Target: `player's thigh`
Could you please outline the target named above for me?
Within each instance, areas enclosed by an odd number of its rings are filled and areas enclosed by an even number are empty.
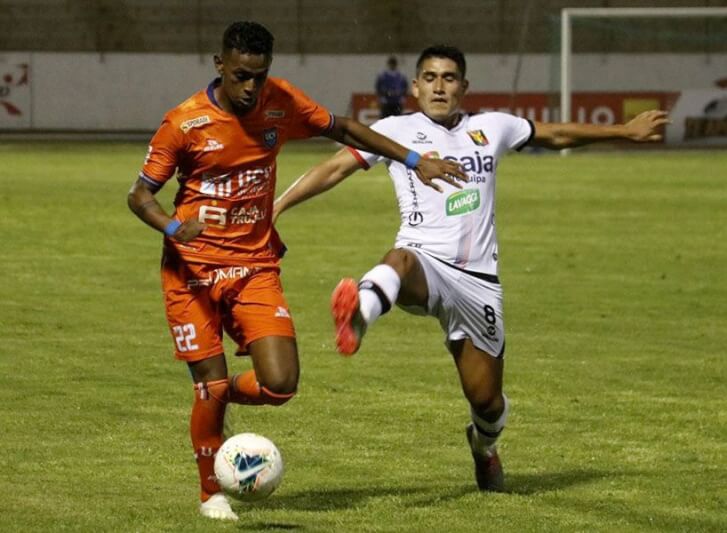
[[[425,272],[416,255],[412,251],[401,248],[389,250],[382,260],[382,263],[389,265],[397,272],[401,281],[401,286],[396,303],[404,307],[418,307],[427,308],[428,296],[428,287]]]
[[[468,337],[460,340],[450,342],[449,346],[455,362],[464,394],[471,405],[477,409],[489,409],[496,410],[500,408],[504,366],[504,358],[494,356],[476,347]]]
[[[286,392],[279,389],[296,389],[299,372],[299,367],[295,331],[289,307],[282,291],[282,286],[277,272],[273,270],[266,270],[253,275],[227,304],[225,327],[228,332],[239,345],[239,353],[247,353],[251,355],[259,382],[274,392]]]
[[[162,266],[162,279],[166,316],[175,347],[175,356],[179,359],[192,363],[222,354],[223,350],[219,310],[217,304],[211,300],[206,287],[201,287],[194,284],[194,277],[180,264],[170,261]]]
[[[226,360],[224,354],[219,355],[188,363],[189,369],[194,383],[216,381],[226,379],[228,375]]]
[[[294,337],[267,336],[258,339],[248,345],[248,350],[253,361],[253,365],[258,382],[274,393],[287,394],[294,392],[297,388],[299,376],[299,361],[296,341]]]

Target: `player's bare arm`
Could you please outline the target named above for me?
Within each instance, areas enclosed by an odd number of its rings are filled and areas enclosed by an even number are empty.
[[[600,125],[572,123],[547,123],[535,122],[535,134],[531,144],[537,146],[553,149],[559,149],[576,147],[600,141],[615,140],[629,140],[635,142],[655,142],[662,139],[661,128],[670,122],[666,111],[653,110],[641,113],[625,124],[617,124],[604,126]]]
[[[142,180],[138,179],[132,186],[128,194],[127,201],[129,207],[133,213],[145,223],[158,231],[163,232],[174,219],[167,214],[155,198],[154,194]],[[202,233],[207,226],[195,219],[191,219],[183,222],[171,236],[176,240],[180,242],[187,242],[195,238]]]
[[[294,206],[332,188],[362,167],[348,149],[343,149],[330,158],[320,163],[308,171],[299,178],[281,195],[275,200],[273,212],[273,224],[281,213]]]
[[[325,136],[347,145],[381,155],[400,162],[405,162],[409,153],[408,149],[358,122],[349,118],[336,116],[334,126]],[[420,158],[413,169],[422,183],[441,192],[441,188],[432,180],[439,179],[461,189],[459,181],[467,182],[468,177],[457,163],[435,159]]]

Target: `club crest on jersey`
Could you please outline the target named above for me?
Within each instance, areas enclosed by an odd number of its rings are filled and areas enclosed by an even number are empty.
[[[479,146],[485,146],[489,144],[489,142],[486,136],[482,130],[473,130],[471,131],[467,131],[467,133],[475,144]]]
[[[185,121],[180,124],[180,128],[185,134],[189,132],[192,128],[200,127],[211,122],[210,116],[206,115],[198,117]]]
[[[268,149],[272,149],[277,143],[278,137],[277,128],[270,128],[263,131],[263,138],[264,144]]]

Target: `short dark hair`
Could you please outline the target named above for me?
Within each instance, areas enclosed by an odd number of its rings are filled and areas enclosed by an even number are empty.
[[[421,66],[424,61],[432,57],[445,58],[449,59],[455,62],[464,79],[466,72],[466,62],[463,52],[458,48],[454,46],[440,44],[438,45],[431,46],[423,50],[418,59],[416,65],[416,72],[418,77],[421,70]]]
[[[227,52],[233,49],[237,49],[240,53],[259,54],[263,54],[267,56],[272,56],[274,37],[265,27],[258,23],[250,21],[239,21],[231,24],[225,31],[223,37],[222,48],[223,52]]]

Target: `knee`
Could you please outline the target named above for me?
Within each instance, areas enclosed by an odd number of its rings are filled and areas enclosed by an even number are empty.
[[[396,271],[400,278],[404,278],[408,272],[412,269],[415,263],[415,260],[411,252],[403,249],[392,249],[382,258],[381,263],[389,265]]]
[[[503,396],[500,392],[496,392],[485,390],[473,390],[469,391],[465,391],[465,395],[473,411],[483,418],[486,419],[496,418],[501,415],[505,408],[505,401]]]
[[[284,404],[294,397],[297,392],[297,377],[286,377],[288,378],[270,379],[265,381],[265,383],[260,383],[261,394],[264,399],[266,404],[275,406]]]

